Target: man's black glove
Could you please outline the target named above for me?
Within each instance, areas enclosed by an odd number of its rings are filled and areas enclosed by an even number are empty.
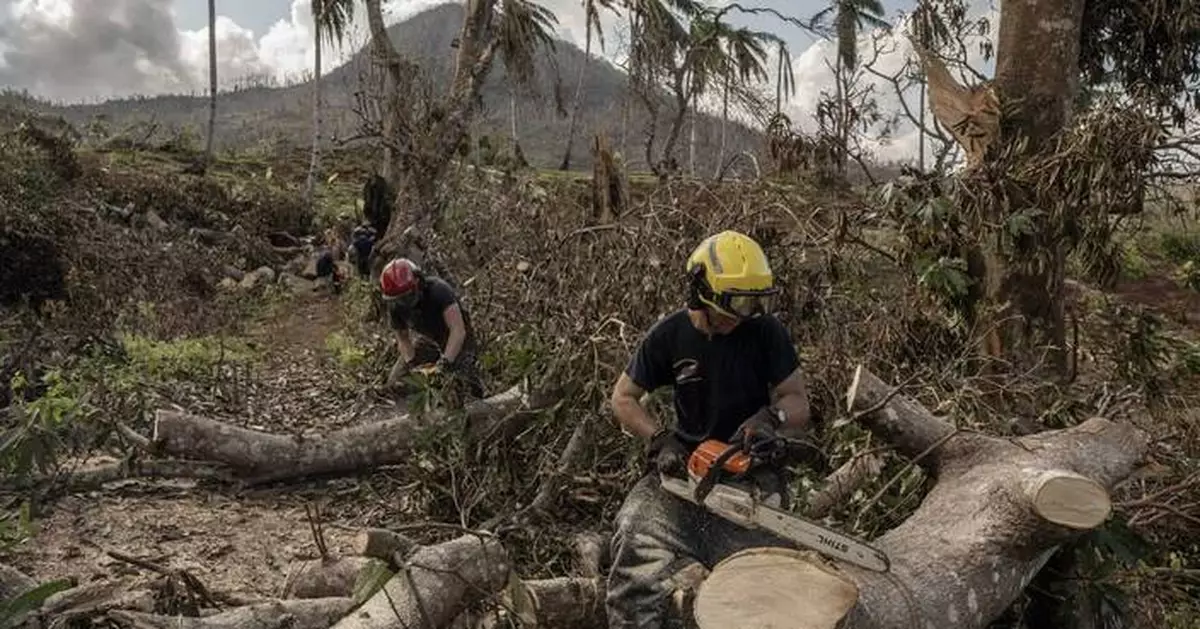
[[[455,361],[450,359],[443,355],[441,355],[436,362],[435,366],[440,372],[449,374],[454,372],[457,366]]]
[[[647,462],[654,466],[660,473],[676,477],[685,477],[687,473],[686,465],[689,454],[688,450],[684,444],[678,440],[673,431],[661,428],[651,439],[646,449]]]
[[[777,431],[783,422],[782,412],[770,406],[762,408],[742,423],[732,438],[733,443],[741,445],[744,451],[753,457],[765,461],[771,461],[784,453],[786,443],[784,439],[778,436]]]

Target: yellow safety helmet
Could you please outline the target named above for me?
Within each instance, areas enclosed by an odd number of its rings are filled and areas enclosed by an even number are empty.
[[[697,246],[687,260],[687,271],[691,280],[689,307],[697,309],[707,306],[734,318],[749,318],[769,312],[771,297],[778,292],[769,263],[761,246],[747,235],[731,230],[727,230],[707,237]]]

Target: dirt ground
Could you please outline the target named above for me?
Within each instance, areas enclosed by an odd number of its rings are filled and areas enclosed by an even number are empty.
[[[134,480],[112,482],[100,490],[60,498],[37,515],[35,536],[14,551],[11,564],[40,580],[74,576],[82,582],[108,576],[152,573],[109,557],[105,551],[113,550],[171,568],[186,569],[213,590],[249,598],[279,596],[291,562],[318,556],[304,504],[322,504],[325,544],[333,553],[345,553],[357,527],[371,513],[354,479],[338,479],[244,491],[183,480]],[[248,390],[245,404],[250,414],[237,423],[278,431],[328,429],[355,421],[354,402],[328,393],[328,365],[324,364],[326,335],[338,328],[340,313],[335,297],[313,294],[287,305],[252,334],[264,351],[263,371]]]

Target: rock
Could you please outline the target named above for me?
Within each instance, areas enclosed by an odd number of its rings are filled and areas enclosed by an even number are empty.
[[[239,287],[239,282],[233,278],[229,277],[225,277],[218,282],[217,286],[219,290],[233,291]]]
[[[222,272],[227,278],[231,278],[236,281],[240,281],[245,277],[245,273],[236,267],[228,264],[222,267]]]
[[[285,272],[280,275],[279,282],[295,293],[302,293],[314,291],[316,286],[315,282],[305,279],[294,274]]]
[[[517,271],[523,273],[528,272],[531,268],[531,264],[526,261],[520,261],[517,265]]]
[[[270,283],[275,281],[277,276],[275,270],[268,266],[261,266],[253,272],[260,275],[266,282]]]

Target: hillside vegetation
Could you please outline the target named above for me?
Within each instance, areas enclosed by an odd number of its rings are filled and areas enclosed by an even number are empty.
[[[219,150],[254,153],[311,143],[312,89],[310,81],[282,87],[251,87],[220,93],[215,144]],[[558,168],[565,149],[574,86],[585,54],[573,44],[559,39],[553,52],[538,52],[536,82],[516,91],[517,129],[524,158],[535,168]],[[158,142],[186,128],[199,142],[207,121],[209,101],[206,95],[164,95],[111,100],[96,104],[53,105],[28,98],[22,105],[62,117],[84,130],[116,135],[135,125],[134,135]],[[591,134],[605,133],[611,145],[621,150],[631,168],[646,170],[643,138],[650,117],[636,97],[632,99],[627,121],[622,121],[627,89],[625,72],[594,56],[581,92],[581,116],[572,161],[572,170],[591,169]],[[436,6],[388,28],[399,53],[417,62],[436,87],[446,90],[452,70],[451,44],[462,28],[463,6],[456,3]],[[369,62],[366,51],[360,51],[348,62],[322,77],[328,112],[324,113],[327,144],[359,135],[356,95]],[[482,111],[471,132],[476,141],[486,135],[499,151],[511,150],[511,84],[503,63],[498,61],[488,75],[482,94]],[[701,114],[696,131],[697,172],[715,173],[721,119]],[[733,121],[728,126],[728,156],[737,151],[763,151],[762,134]],[[680,159],[686,163],[687,143],[682,144]],[[658,125],[665,128],[667,115],[662,113]],[[664,112],[671,111],[663,94]]]

